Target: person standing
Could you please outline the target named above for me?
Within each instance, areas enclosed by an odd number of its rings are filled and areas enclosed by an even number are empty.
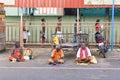
[[[25,27],[23,27],[23,41],[25,44],[28,36],[28,33]]]
[[[27,31],[25,27],[23,27],[23,42],[26,43],[27,41],[28,36],[30,36],[31,35],[28,29]]]
[[[77,20],[76,18],[74,25],[73,24],[74,28],[74,36],[75,34],[74,39],[74,43],[78,42],[77,41],[76,35],[77,33]],[[79,21],[80,23],[80,18]]]
[[[104,36],[103,38],[102,32],[105,30],[102,30],[102,26],[100,24],[100,19],[97,19],[95,25],[96,32],[95,35],[95,39],[96,43],[100,43],[104,41]]]
[[[46,21],[43,17],[41,20],[42,31],[40,31],[40,33],[42,37],[42,43],[45,43],[46,39],[45,35],[45,31],[46,23],[45,25]]]
[[[60,17],[62,16],[58,17],[57,28],[56,26],[55,33],[61,33],[61,29],[62,23],[61,24],[62,20],[62,17]]]
[[[100,19],[97,19],[95,24],[95,28],[96,32],[101,32],[101,30]]]
[[[26,21],[24,18],[22,23],[23,25],[23,27],[25,27]]]
[[[61,21],[62,23],[62,17],[60,17],[62,16],[58,17],[58,21],[57,26],[55,30],[55,34],[59,37],[60,43],[63,42],[63,37],[61,29],[62,25]]]

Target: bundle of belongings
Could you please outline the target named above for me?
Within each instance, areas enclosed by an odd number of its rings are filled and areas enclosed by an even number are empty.
[[[24,51],[24,58],[25,60],[29,60],[33,59],[33,53],[31,49],[30,48],[26,48]]]

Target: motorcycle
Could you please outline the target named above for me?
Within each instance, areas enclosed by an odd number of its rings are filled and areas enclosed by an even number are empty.
[[[105,41],[101,33],[97,32],[95,34],[95,39],[98,46],[99,52],[100,50],[99,55],[102,54],[104,58],[106,58],[106,54],[105,54],[108,50],[108,48],[107,41]]]

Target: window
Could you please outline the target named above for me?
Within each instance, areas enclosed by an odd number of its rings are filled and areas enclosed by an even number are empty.
[[[75,8],[65,8],[64,10],[64,14],[67,15],[77,15],[77,9]]]
[[[81,10],[80,8],[80,13],[84,15],[85,16],[106,16],[106,9],[104,8],[82,8]]]

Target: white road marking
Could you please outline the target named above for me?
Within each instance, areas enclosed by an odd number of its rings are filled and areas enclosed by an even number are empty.
[[[30,70],[39,69],[37,70],[41,69],[42,71],[42,69],[51,70],[120,70],[120,68],[87,68],[73,67],[60,67],[54,66],[56,67],[52,66],[54,67],[0,67],[0,69],[32,69]]]

